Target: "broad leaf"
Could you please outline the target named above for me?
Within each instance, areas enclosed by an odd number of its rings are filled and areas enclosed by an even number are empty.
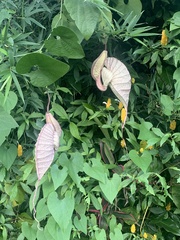
[[[83,1],[85,0],[76,0],[76,2],[67,0],[64,1],[65,6],[71,17],[75,22],[77,26],[87,41],[90,38],[94,31],[98,22],[100,16],[100,12],[96,4],[93,3],[89,0]]]
[[[17,72],[21,74],[25,74],[30,77],[31,83],[33,85],[37,87],[45,87],[52,84],[67,73],[69,69],[69,66],[65,63],[52,58],[46,55],[39,53],[30,53],[32,54],[28,54],[21,58],[17,64],[16,68]]]
[[[1,128],[0,141],[0,146],[5,140],[5,139],[9,134],[12,128],[14,128],[18,127],[18,125],[12,116],[8,113],[0,106],[0,124]]]
[[[147,170],[149,166],[152,161],[152,157],[149,151],[148,150],[144,150],[144,151],[141,156],[139,153],[138,154],[136,150],[132,150],[129,152],[129,156],[132,161],[145,173]]]
[[[34,240],[36,239],[37,228],[34,223],[34,225],[27,224],[29,223],[27,222],[22,222],[22,232],[24,237],[26,237],[26,239],[31,240],[29,239]]]
[[[54,240],[63,239],[61,240],[65,239],[63,240],[67,239],[70,239],[70,234],[72,229],[72,225],[71,220],[69,223],[66,228],[67,229],[61,229],[55,221],[54,218],[50,217],[49,218],[47,224],[45,228],[46,232],[46,236],[50,235],[52,236],[48,238],[48,240],[50,239]]]
[[[3,94],[2,93],[1,91],[0,94],[0,104],[4,109],[6,112],[10,113],[11,110],[16,106],[18,98],[17,100],[17,95],[13,92],[11,91],[10,90],[7,98],[5,102],[5,98]]]
[[[50,193],[50,194],[48,197],[47,204],[48,208],[54,219],[62,230],[65,230],[71,221],[72,215],[74,208],[74,197],[73,195],[70,191],[66,193],[65,197],[62,198],[64,199],[58,199],[57,193],[55,192]]]
[[[0,162],[4,165],[7,170],[9,170],[12,165],[14,162],[16,158],[17,154],[17,148],[14,144],[10,144],[12,145],[8,146],[8,148],[5,146],[4,145],[0,146]]]
[[[99,185],[107,200],[112,204],[118,193],[121,187],[121,179],[119,175],[115,173],[111,179],[108,179],[106,176],[106,180],[105,183],[99,182]]]
[[[174,104],[170,96],[162,94],[160,99],[162,106],[162,110],[165,115],[170,116],[172,115],[173,108],[173,104]]]
[[[70,58],[77,59],[82,58],[84,57],[84,53],[82,48],[80,44],[78,43],[78,39],[75,33],[68,28],[64,27],[61,26],[54,29],[53,30],[51,34],[52,37],[45,41],[45,46],[48,50],[51,53],[57,56],[65,57]]]
[[[117,2],[119,3],[116,5],[116,9],[122,13],[124,14],[122,15],[129,15],[129,13],[133,12],[133,16],[130,17],[132,18],[134,16],[139,15],[141,12],[142,8],[142,4],[140,0],[135,0],[137,1],[132,0],[128,0],[126,4],[124,0],[118,0]]]
[[[78,173],[83,171],[83,161],[84,161],[83,157],[81,153],[75,152],[76,153],[72,154],[72,159],[68,159],[66,154],[64,153],[61,154],[58,160],[61,165],[62,166],[67,168],[68,170],[69,175],[77,186],[81,192],[85,194],[85,191],[82,185],[81,184],[81,178],[78,174]]]
[[[86,174],[95,179],[103,183],[107,182],[106,181],[106,176],[108,172],[107,171],[106,167],[97,159],[91,159],[92,165],[91,167],[88,163],[85,163],[84,165],[84,169],[83,169]]]
[[[55,163],[51,168],[51,174],[54,186],[54,190],[55,190],[63,183],[66,178],[68,174],[67,172],[67,168],[65,166],[61,171]]]

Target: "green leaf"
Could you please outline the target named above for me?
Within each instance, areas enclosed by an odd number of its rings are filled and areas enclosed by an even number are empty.
[[[91,159],[92,165],[91,167],[88,163],[84,163],[84,166],[83,171],[89,176],[103,183],[107,182],[106,181],[106,176],[108,172],[106,168],[100,161],[101,160],[96,159],[92,158],[94,159]]]
[[[67,173],[67,169],[65,166],[61,171],[55,163],[51,168],[51,174],[54,186],[54,190],[55,190],[63,183],[66,178],[68,174]]]
[[[76,124],[72,122],[71,121],[69,125],[70,131],[70,132],[72,135],[74,137],[79,140],[81,140],[81,138],[79,132],[79,131]]]
[[[74,224],[77,229],[85,234],[87,234],[87,217],[85,215],[81,215],[80,217],[75,216],[74,220]]]
[[[173,75],[173,79],[176,79],[176,83],[174,84],[175,90],[175,99],[176,99],[180,98],[180,80],[179,82],[180,76],[180,68],[177,68],[174,73]]]
[[[52,109],[60,118],[64,120],[68,120],[69,119],[68,115],[64,109],[63,107],[58,104],[54,103],[52,103]]]
[[[5,111],[4,110],[1,106],[0,109],[0,124],[1,128],[0,141],[0,146],[4,141],[5,139],[9,134],[12,128],[14,128],[18,127],[18,125],[14,119],[10,114]]]
[[[43,198],[39,200],[37,206],[36,210],[37,212],[37,216],[36,214],[37,219],[42,220],[49,214],[49,211],[46,203],[46,199],[44,198]]]
[[[78,39],[75,33],[68,28],[66,27],[61,27],[54,28],[51,34],[52,37],[45,41],[45,46],[48,50],[51,53],[57,56],[66,57],[68,58],[79,59],[84,57],[84,52],[81,46],[78,42]]]
[[[147,150],[143,150],[145,151],[141,154],[143,155],[138,154],[136,150],[132,150],[129,152],[129,156],[132,161],[145,173],[147,170],[149,166],[152,161],[152,157],[149,151]]]
[[[21,85],[20,85],[18,80],[15,74],[13,74],[15,73],[11,71],[11,73],[14,83],[15,84],[19,94],[23,102],[24,103],[25,103],[24,98],[23,91],[22,93]]]
[[[13,92],[11,91],[10,90],[6,101],[4,101],[5,98],[3,94],[2,93],[1,91],[0,94],[0,104],[4,109],[6,112],[10,113],[11,110],[14,109],[15,105],[16,107],[17,101],[18,99],[16,94]]]
[[[180,236],[180,227],[179,222],[178,224],[176,220],[175,222],[172,218],[167,218],[167,219],[160,217],[162,218],[158,218],[157,220],[151,220],[151,223],[156,224],[157,224],[158,227],[163,227],[166,231],[171,233],[177,236]]]
[[[32,226],[27,223],[29,222],[22,222],[22,230],[23,236],[27,238],[27,240],[34,240],[36,239],[37,227],[36,229],[35,225],[32,225]]]
[[[118,3],[115,8],[120,12],[124,14],[125,15],[129,15],[132,11],[133,13],[133,15],[132,17],[131,15],[131,20],[133,17],[134,16],[139,15],[140,15],[142,9],[142,5],[140,0],[135,0],[137,1],[131,0],[130,0],[126,3],[125,4],[124,0],[118,0]]]
[[[170,97],[170,96],[162,94],[160,100],[160,101],[162,105],[162,110],[165,115],[170,116],[172,115],[173,108],[173,104],[174,104],[171,98]]]
[[[9,9],[1,9],[0,14],[0,25],[1,25],[3,20],[8,19],[12,18],[11,17],[11,15]]]
[[[99,185],[102,191],[105,196],[106,199],[112,204],[118,193],[121,187],[121,179],[119,175],[115,173],[111,179],[109,179],[106,177],[105,183],[99,182]]]
[[[69,69],[69,66],[65,63],[58,60],[52,58],[46,55],[39,53],[30,53],[32,54],[28,54],[21,58],[17,64],[16,69],[19,74],[25,74],[30,77],[31,83],[33,85],[37,87],[45,87],[52,84],[67,73]]]
[[[173,201],[177,208],[180,209],[180,184],[175,184],[177,185],[173,185],[172,188],[172,195]]]
[[[7,147],[4,145],[0,146],[0,161],[4,166],[8,171],[14,162],[16,158],[17,154],[17,147],[13,144],[12,144]]]
[[[47,237],[47,233],[52,236],[51,237],[47,239],[49,240],[50,239],[54,240],[61,239],[70,239],[70,234],[72,229],[72,225],[71,220],[68,225],[64,230],[59,227],[56,223],[52,217],[51,216],[48,220],[45,230],[47,230],[46,235]]]
[[[124,240],[124,238],[122,234],[122,225],[120,224],[118,224],[116,228],[114,228],[113,232],[110,232],[110,240],[118,240],[116,239],[120,240]]]
[[[81,178],[78,174],[78,173],[83,171],[83,167],[84,161],[82,154],[78,152],[76,152],[72,154],[71,153],[72,157],[71,159],[68,159],[66,154],[64,153],[61,154],[58,160],[61,166],[66,167],[68,170],[69,175],[77,186],[81,192],[85,194],[85,191],[82,185],[81,184]]]
[[[55,192],[50,193],[47,200],[47,204],[48,208],[54,219],[62,230],[65,230],[71,221],[73,210],[74,212],[74,197],[72,193],[73,192],[68,191],[63,198],[64,199],[58,199],[57,193]]]
[[[64,3],[65,6],[71,17],[75,22],[77,26],[87,41],[90,37],[91,37],[95,29],[98,22],[100,16],[100,12],[99,10],[94,3],[89,0],[83,1],[85,0],[76,0],[76,4],[74,4],[74,1],[65,0]]]

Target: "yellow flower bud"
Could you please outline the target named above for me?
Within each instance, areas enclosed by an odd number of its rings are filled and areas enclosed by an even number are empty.
[[[170,128],[171,130],[175,130],[176,128],[176,121],[174,120],[173,119],[170,123],[169,129]]]
[[[153,146],[149,146],[148,149],[148,150],[152,150],[153,148]]]
[[[166,36],[165,30],[162,30],[161,41],[161,45],[163,46],[167,45],[168,41],[167,34]]]
[[[171,209],[171,203],[168,203],[166,207],[166,211],[170,211]]]
[[[135,233],[136,232],[136,228],[135,224],[132,224],[130,229],[131,233]]]
[[[135,83],[135,79],[133,78],[131,78],[132,85],[133,84]]]
[[[106,108],[109,108],[111,105],[111,99],[109,97],[106,103]]]
[[[119,102],[119,106],[118,107],[120,111],[123,107],[123,103],[121,102]]]
[[[122,139],[120,143],[121,147],[124,148],[126,147],[126,143],[124,139]]]
[[[17,151],[17,153],[18,157],[22,156],[23,152],[22,145],[18,144]]]
[[[147,239],[148,238],[148,234],[146,232],[143,234],[143,238]]]
[[[126,114],[126,109],[124,108],[122,108],[121,113],[121,122],[124,123],[125,122]]]
[[[157,235],[155,233],[152,237],[152,240],[157,240]]]
[[[143,153],[144,149],[145,148],[140,148],[139,152],[140,150],[140,153]]]

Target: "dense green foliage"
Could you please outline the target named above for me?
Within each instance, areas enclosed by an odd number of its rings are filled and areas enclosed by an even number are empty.
[[[149,239],[174,240],[180,238],[180,78],[180,12],[177,7],[179,0],[126,0],[85,0],[44,1],[40,0],[0,0],[0,7],[0,129],[0,240],[48,240],[89,239],[98,240]],[[99,92],[91,75],[91,64],[106,47],[109,55],[121,60],[127,67],[132,77],[132,86],[128,110],[128,120],[122,133],[119,104],[110,88],[105,92]],[[37,217],[40,227],[35,220],[33,214],[32,199],[37,179],[34,156],[34,148],[40,130],[44,124],[46,108],[48,99],[47,92],[51,97],[50,111],[55,115],[63,130],[60,140],[60,145],[52,165],[41,181],[36,200]],[[111,106],[106,106],[109,97],[111,101]],[[161,36],[163,28],[165,32],[161,41]],[[21,155],[21,145],[24,150]]]

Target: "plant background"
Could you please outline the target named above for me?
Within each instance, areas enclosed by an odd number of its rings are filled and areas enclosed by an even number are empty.
[[[180,56],[180,12],[178,0],[138,0],[134,1],[112,0],[76,0],[76,5],[73,0],[55,1],[1,0],[0,5],[0,22],[1,26],[0,39],[0,145],[0,239],[14,240],[77,239],[111,239],[179,239],[180,233],[180,156],[179,152],[180,134],[180,70],[179,66]],[[133,79],[128,110],[128,119],[122,135],[119,104],[111,90],[100,92],[91,76],[91,64],[107,45],[108,54],[121,60],[127,67]],[[59,122],[63,131],[60,141],[60,147],[50,168],[42,180],[38,190],[36,218],[41,222],[39,227],[32,214],[32,200],[37,178],[34,159],[34,148],[40,130],[44,124],[47,101],[47,91],[51,96],[51,111]],[[167,44],[160,41],[163,28],[168,39]],[[106,106],[109,97],[111,101],[111,107]]]

